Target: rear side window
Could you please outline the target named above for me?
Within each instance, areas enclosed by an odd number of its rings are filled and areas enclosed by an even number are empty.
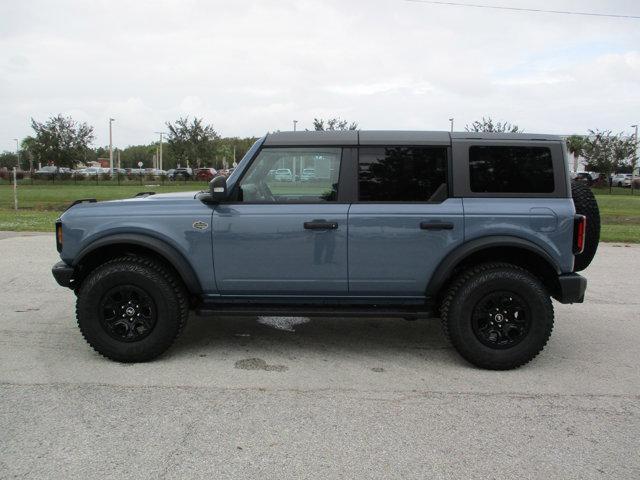
[[[447,147],[375,147],[375,148],[359,148],[359,201],[382,202],[400,201],[411,202],[440,202],[447,198]]]
[[[547,147],[495,146],[471,146],[469,150],[469,170],[471,191],[479,193],[550,193],[554,191],[554,176],[551,151]]]

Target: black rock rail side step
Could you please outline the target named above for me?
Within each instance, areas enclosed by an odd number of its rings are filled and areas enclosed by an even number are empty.
[[[195,309],[196,315],[201,316],[295,316],[318,317],[371,317],[416,319],[417,318],[429,318],[434,316],[433,311],[423,306],[419,308],[413,307],[367,306],[360,305],[352,306],[343,305],[331,306],[299,305],[269,305],[247,304],[217,303],[201,305]]]

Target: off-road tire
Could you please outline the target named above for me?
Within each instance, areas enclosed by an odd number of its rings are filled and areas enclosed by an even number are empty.
[[[474,266],[461,273],[450,285],[441,305],[440,313],[444,334],[461,356],[474,365],[484,369],[505,370],[517,368],[529,362],[539,354],[547,343],[553,328],[554,313],[550,296],[538,278],[520,267],[506,263],[488,263]],[[481,341],[472,328],[472,314],[478,303],[492,292],[507,290],[514,293],[524,299],[531,316],[530,326],[527,334],[523,336],[520,342],[509,348],[491,348]]]
[[[572,195],[577,215],[578,214],[586,216],[586,230],[584,251],[581,254],[575,255],[574,268],[575,272],[581,271],[588,267],[595,255],[598,247],[601,227],[599,210],[597,202],[590,188],[579,182],[572,181],[571,184]]]
[[[77,323],[84,338],[95,351],[108,358],[120,362],[142,362],[152,360],[166,351],[180,334],[188,318],[188,295],[180,280],[165,265],[151,258],[135,256],[123,256],[109,261],[98,267],[87,276],[79,289],[76,307]],[[100,321],[100,307],[102,300],[109,290],[122,285],[130,285],[145,292],[155,305],[155,325],[145,337],[137,341],[124,342],[112,337]]]

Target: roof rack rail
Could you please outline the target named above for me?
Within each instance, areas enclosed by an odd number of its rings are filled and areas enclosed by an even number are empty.
[[[156,194],[156,192],[150,191],[146,192],[140,192],[135,195],[134,198],[151,196]]]

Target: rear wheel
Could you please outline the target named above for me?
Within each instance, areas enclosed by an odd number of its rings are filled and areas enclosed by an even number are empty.
[[[553,327],[553,309],[550,297],[539,280],[528,272],[515,265],[496,263],[478,265],[462,273],[449,288],[441,307],[441,317],[444,332],[458,352],[469,362],[481,368],[503,370],[516,368],[529,362],[545,347]]]
[[[187,295],[183,286],[173,273],[162,264],[150,258],[131,256],[125,256],[105,263],[89,274],[79,289],[76,308],[78,325],[84,337],[94,350],[106,357],[121,362],[139,362],[151,360],[168,349],[182,330],[188,315]]]

